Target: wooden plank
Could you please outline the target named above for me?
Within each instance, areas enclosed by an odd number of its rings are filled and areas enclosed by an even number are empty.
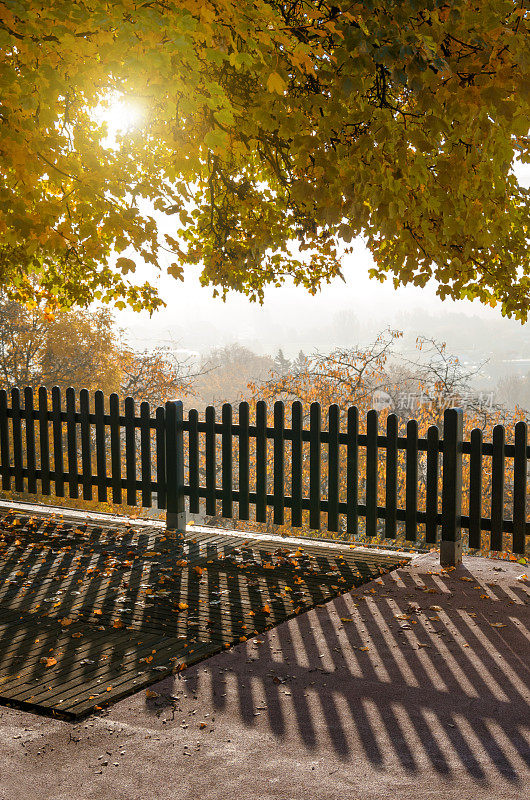
[[[439,430],[437,426],[430,426],[427,431],[426,495],[426,510],[425,539],[426,543],[436,543],[437,539],[438,523],[439,472]]]
[[[136,479],[136,439],[135,416],[135,403],[133,397],[126,397],[124,403],[125,429],[125,462],[126,484],[126,503],[130,506],[135,506],[137,502]]]
[[[90,423],[89,418],[90,412],[89,393],[87,389],[81,389],[79,395],[80,417],[81,453],[82,475],[83,499],[88,500],[92,500],[92,469],[91,436]]]
[[[313,402],[310,407],[309,456],[309,501],[310,505],[309,514],[309,527],[316,530],[320,529],[321,499],[321,408],[319,403]]]
[[[41,491],[43,495],[50,495],[51,491],[50,478],[50,458],[48,408],[48,396],[46,387],[40,386],[38,392],[38,404],[39,438],[40,470]]]
[[[20,393],[18,388],[11,388],[12,423],[13,457],[14,483],[15,492],[24,492],[23,464],[23,448],[22,439],[21,410]]]
[[[385,538],[395,539],[397,534],[397,480],[398,458],[398,417],[394,414],[389,414],[387,418],[386,433],[385,496]]]
[[[56,497],[64,497],[64,471],[63,448],[62,422],[61,415],[61,395],[60,388],[56,386],[52,388],[52,420],[53,442],[54,464],[54,489]]]
[[[140,449],[141,471],[141,506],[151,508],[152,504],[151,473],[151,449],[150,406],[147,401],[143,401],[140,405]]]
[[[491,536],[490,549],[494,551],[503,551],[503,546],[504,493],[505,469],[505,455],[504,451],[505,441],[505,430],[503,425],[497,425],[493,427],[492,442],[493,446],[492,465],[492,475],[491,520]]]
[[[119,396],[115,393],[111,393],[109,400],[110,428],[111,468],[112,500],[114,504],[122,504],[121,461],[121,435],[119,407]]]
[[[258,401],[256,404],[256,505],[256,522],[267,522],[267,409],[265,401]]]
[[[165,407],[157,407],[155,414],[155,438],[156,460],[156,479],[157,507],[165,510],[167,502],[165,460],[166,455],[165,434]]]
[[[230,519],[233,514],[233,510],[232,493],[233,489],[232,468],[232,406],[228,403],[224,403],[222,407],[222,411],[221,458],[222,462],[221,466],[222,478],[221,482],[222,494],[222,517]]]
[[[512,547],[514,553],[524,555],[526,538],[526,509],[528,498],[527,490],[528,478],[527,442],[528,438],[527,429],[527,424],[520,420],[515,426],[515,442],[514,469],[513,520],[513,534]]]
[[[285,410],[283,401],[277,401],[274,405],[274,430],[273,473],[274,496],[273,517],[273,522],[277,525],[284,525],[284,507],[285,503],[284,482],[285,478],[284,469],[284,452]]]
[[[37,494],[36,463],[35,423],[34,418],[34,400],[33,389],[30,387],[24,387],[24,406],[26,445],[27,477],[27,488],[29,494]]]
[[[97,491],[98,497],[98,502],[107,502],[107,461],[105,431],[104,408],[104,397],[103,392],[98,390],[94,396],[95,432],[96,460]]]
[[[327,526],[329,531],[336,532],[339,530],[339,447],[340,419],[340,410],[338,404],[331,404],[328,410],[328,499]]]
[[[67,452],[68,474],[69,497],[77,499],[79,495],[78,486],[78,460],[77,437],[76,410],[75,389],[69,386],[66,390],[66,417],[67,439]]]
[[[292,404],[291,419],[291,493],[292,497],[291,514],[291,523],[292,527],[302,527],[302,436],[303,414],[303,407],[301,401],[294,401]]]
[[[358,409],[353,406],[348,408],[347,417],[347,528],[347,533],[354,537],[358,535]]]
[[[205,410],[206,433],[205,434],[205,466],[206,488],[206,514],[212,516],[216,516],[216,499],[215,495],[216,483],[216,447],[215,424],[215,408],[209,405]]]
[[[471,431],[470,438],[470,444],[471,448],[470,459],[469,500],[469,547],[478,549],[481,545],[481,529],[483,493],[483,456],[482,452],[483,440],[483,431],[477,428]]]
[[[198,411],[195,409],[190,409],[188,413],[188,464],[190,493],[189,498],[189,509],[191,514],[198,514],[200,510],[199,487],[199,443],[198,420]]]
[[[10,456],[7,408],[7,393],[5,389],[0,389],[0,472],[2,476],[2,489],[8,491],[11,487]]]
[[[406,498],[405,509],[406,513],[405,528],[405,537],[407,541],[415,541],[417,537],[418,488],[418,425],[417,421],[412,419],[407,422],[406,447],[406,485],[405,490]]]
[[[378,521],[378,412],[373,409],[367,412],[366,421],[366,530],[367,537],[374,537],[377,535]]]
[[[249,405],[246,401],[239,404],[239,411],[238,422],[239,426],[238,449],[239,483],[238,515],[240,520],[249,520],[250,516],[249,509],[249,493],[250,471],[249,466],[250,462],[249,453]]]

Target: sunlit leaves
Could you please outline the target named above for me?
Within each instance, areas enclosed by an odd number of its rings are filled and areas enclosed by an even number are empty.
[[[528,198],[510,170],[515,156],[528,161],[529,57],[525,12],[512,0],[491,0],[471,5],[465,0],[419,8],[412,0],[392,4],[379,0],[367,4],[305,0],[289,5],[270,0],[185,1],[166,5],[92,2],[90,6],[63,0],[48,6],[28,1],[0,10],[0,72],[2,131],[0,209],[0,277],[18,299],[28,299],[36,279],[50,303],[87,305],[94,299],[152,310],[162,303],[152,285],[132,285],[133,268],[120,260],[113,266],[112,253],[128,251],[131,262],[157,266],[163,256],[157,223],[144,214],[149,202],[171,214],[171,274],[180,279],[185,263],[198,265],[202,282],[221,294],[233,289],[260,299],[265,284],[282,282],[287,275],[310,292],[339,273],[343,245],[362,234],[375,259],[374,276],[422,286],[434,277],[441,296],[477,298],[524,320],[530,303],[528,254]],[[145,113],[142,123],[109,145],[107,125],[93,113],[109,96],[140,100]]]

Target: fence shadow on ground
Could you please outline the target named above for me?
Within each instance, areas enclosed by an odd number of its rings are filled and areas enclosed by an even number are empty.
[[[524,587],[484,586],[464,568],[444,576],[423,574],[418,582],[406,570],[386,575],[376,583],[375,593],[363,589],[341,596],[274,629],[256,645],[252,640],[238,647],[240,652],[212,658],[188,672],[184,692],[191,695],[207,691],[215,712],[230,711],[227,704],[237,701],[237,714],[248,727],[266,726],[280,740],[292,732],[294,718],[297,737],[308,750],[316,750],[325,741],[345,762],[362,754],[377,768],[386,769],[391,761],[413,775],[425,761],[447,779],[463,768],[475,781],[487,782],[493,771],[516,786],[522,783],[523,768],[530,765],[528,712],[529,664],[524,654],[528,652],[529,594]],[[150,703],[151,711],[159,710],[166,697],[180,688],[171,677],[162,683],[160,704]]]

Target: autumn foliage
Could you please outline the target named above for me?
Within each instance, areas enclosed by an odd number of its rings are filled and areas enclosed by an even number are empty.
[[[202,282],[221,294],[233,289],[260,299],[265,286],[290,278],[310,292],[340,273],[342,252],[361,234],[374,258],[373,276],[423,286],[433,278],[441,296],[476,298],[524,321],[530,304],[527,193],[512,170],[515,159],[528,162],[529,78],[528,11],[520,0],[363,1],[193,0],[137,3],[132,0],[82,2],[78,1],[0,3],[0,81],[2,86],[0,168],[0,279],[15,300],[32,300],[36,289],[47,304],[87,305],[95,299],[152,310],[164,302],[151,281],[137,286],[131,279],[138,264],[148,264],[154,278],[161,267],[180,280],[185,265],[198,265]],[[141,125],[110,140],[105,112],[117,99],[140,107]]]

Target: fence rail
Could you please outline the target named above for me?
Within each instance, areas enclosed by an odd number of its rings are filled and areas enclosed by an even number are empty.
[[[418,422],[410,419],[402,436],[396,415],[387,416],[385,432],[381,432],[377,411],[369,410],[361,433],[358,408],[350,407],[343,413],[336,404],[326,409],[327,427],[323,429],[321,405],[312,402],[306,428],[302,403],[294,402],[290,409],[290,427],[286,426],[284,402],[275,402],[271,415],[264,401],[258,401],[251,425],[249,404],[241,402],[234,422],[232,405],[224,404],[219,421],[213,406],[206,409],[203,420],[193,408],[184,419],[182,403],[174,400],[152,411],[146,402],[140,403],[138,415],[133,399],[109,395],[106,411],[104,393],[95,391],[92,403],[88,390],[66,389],[64,406],[59,388],[40,387],[35,398],[32,388],[0,390],[0,473],[2,490],[47,495],[64,497],[93,499],[120,505],[166,508],[168,525],[182,528],[186,522],[185,497],[191,514],[205,510],[206,515],[235,519],[234,503],[238,503],[237,519],[257,521],[264,524],[271,513],[273,524],[320,529],[325,514],[327,530],[357,537],[361,522],[365,536],[395,540],[402,527],[406,543],[419,541],[421,527],[425,543],[445,547],[447,563],[457,558],[464,527],[469,548],[484,547],[484,532],[490,533],[489,549],[500,552],[510,544],[513,552],[524,554],[530,527],[528,519],[528,435],[526,422],[515,424],[512,442],[507,443],[505,427],[494,426],[491,442],[484,442],[481,429],[472,430],[468,442],[463,439],[463,413],[458,408],[445,411],[443,433],[435,425],[428,428],[426,438],[418,437]]]

